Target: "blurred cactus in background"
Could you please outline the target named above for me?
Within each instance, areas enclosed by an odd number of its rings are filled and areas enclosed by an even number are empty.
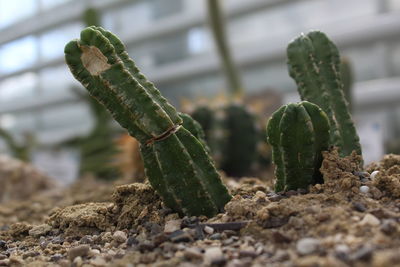
[[[97,178],[109,180],[119,178],[120,172],[115,165],[115,157],[119,151],[115,140],[116,131],[112,125],[113,120],[109,113],[105,108],[89,95],[78,88],[72,88],[75,94],[77,95],[85,102],[89,105],[92,116],[95,124],[87,136],[76,138],[67,142],[66,144],[72,146],[77,147],[80,151],[80,175],[91,174]]]
[[[2,139],[6,144],[9,151],[12,155],[13,157],[18,159],[24,162],[30,162],[30,158],[32,150],[35,144],[35,140],[34,136],[30,133],[25,133],[23,137],[24,137],[24,141],[21,143],[18,142],[12,134],[3,128],[0,128],[0,139]]]
[[[89,27],[82,31],[80,40],[73,40],[65,46],[65,55],[66,61],[75,78],[81,82],[93,97],[105,106],[111,113],[115,120],[140,142],[141,151],[147,176],[151,184],[160,195],[167,206],[180,214],[213,216],[222,210],[231,197],[222,182],[203,144],[187,130],[182,125],[183,121],[173,106],[171,106],[155,87],[140,71],[129,57],[122,42],[113,34],[99,27]]]
[[[296,82],[301,99],[317,104],[327,115],[329,119],[331,129],[330,134],[330,144],[339,148],[339,152],[341,156],[348,156],[354,151],[361,156],[361,147],[357,133],[349,111],[347,102],[344,96],[343,87],[340,70],[340,59],[338,50],[334,43],[323,33],[319,31],[312,31],[305,35],[303,34],[291,42],[288,46],[287,51],[289,72],[291,76]]]
[[[322,162],[322,156],[321,152],[328,149],[329,145],[329,121],[327,115],[316,105],[306,101],[294,104],[293,103],[283,106],[275,112],[273,114],[267,125],[267,142],[272,146],[273,160],[275,167],[275,174],[276,178],[275,189],[276,192],[292,190],[296,190],[300,188],[305,189],[310,185],[323,182],[322,176],[319,170]]]
[[[205,105],[199,106],[191,113],[192,117],[201,124],[206,135],[206,139],[211,149],[213,156],[217,162],[219,167],[229,175],[234,176],[241,176],[249,174],[252,165],[257,157],[257,145],[259,141],[259,136],[255,118],[242,103],[244,90],[239,73],[235,64],[234,64],[226,37],[224,21],[218,0],[208,0],[208,8],[209,20],[215,42],[216,47],[221,60],[221,65],[227,81],[229,96],[229,102],[223,106],[217,104],[217,108]]]
[[[100,17],[97,10],[93,8],[87,8],[84,12],[82,16],[82,19],[84,23],[87,27],[92,26],[100,26]]]

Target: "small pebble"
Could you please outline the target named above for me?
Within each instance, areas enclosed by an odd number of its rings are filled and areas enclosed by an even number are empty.
[[[9,266],[10,260],[8,259],[3,259],[5,260],[0,260],[0,266]]]
[[[347,261],[349,260],[349,256],[350,248],[345,244],[339,244],[335,246],[335,256],[339,259],[343,261]]]
[[[29,231],[29,235],[34,237],[38,237],[43,236],[49,233],[52,229],[52,227],[50,225],[46,224],[40,224],[42,225],[33,226]]]
[[[105,266],[107,265],[106,261],[102,258],[97,256],[98,257],[93,258],[95,259],[90,260],[90,264],[93,264],[91,265],[96,266],[100,267]]]
[[[179,230],[175,231],[169,235],[169,239],[173,242],[189,242],[193,240],[191,236],[186,232],[182,230]]]
[[[186,248],[184,252],[184,256],[189,259],[201,259],[203,258],[203,254],[202,254],[200,249],[198,248]]]
[[[380,172],[378,171],[373,171],[370,176],[370,177],[372,180],[375,179],[376,175]]]
[[[380,222],[378,218],[377,218],[373,215],[369,213],[368,214],[367,213],[361,221],[360,220],[360,225],[371,225],[375,226],[380,224]]]
[[[303,238],[299,240],[296,245],[296,248],[299,254],[303,255],[307,255],[317,251],[320,245],[320,241],[318,239],[312,238]]]
[[[91,249],[89,252],[89,256],[94,256],[100,254],[100,250],[96,249]]]
[[[353,202],[352,205],[354,210],[361,212],[365,212],[367,209],[367,208],[363,203],[359,202]]]
[[[363,247],[359,249],[350,256],[350,259],[355,261],[358,260],[365,261],[369,261],[371,260],[374,249],[371,247],[367,246],[363,246]]]
[[[216,234],[212,234],[209,238],[211,240],[220,240],[222,237],[223,236],[219,233],[214,233]]]
[[[395,234],[397,230],[396,225],[397,224],[394,220],[388,219],[389,220],[384,220],[380,228],[380,231],[389,236]]]
[[[155,246],[154,243],[148,240],[144,240],[143,242],[139,243],[137,247],[139,251],[143,252],[148,251],[149,251],[153,250]]]
[[[78,267],[82,265],[83,264],[83,260],[81,256],[76,257],[73,261],[73,265],[71,266],[78,266]]]
[[[364,186],[360,186],[360,192],[365,194],[369,192],[370,188],[368,186],[362,185]]]
[[[60,260],[60,258],[61,260],[63,256],[60,254],[55,254],[51,256],[50,259],[51,261],[56,262]]]
[[[206,264],[215,265],[223,265],[226,261],[226,259],[222,252],[221,248],[217,247],[209,247],[211,248],[207,248],[204,255],[204,261]]]
[[[131,237],[128,238],[126,243],[128,247],[129,246],[137,245],[139,242],[136,238],[131,236]]]
[[[79,243],[84,244],[91,244],[93,243],[93,239],[89,236],[87,235],[83,237],[82,237],[79,242]]]
[[[113,240],[119,243],[123,243],[126,242],[127,238],[127,236],[125,232],[121,231],[116,231],[113,235]]]
[[[249,258],[254,258],[258,256],[254,248],[253,247],[249,247],[245,249],[241,249],[239,252],[239,257],[242,258],[251,257]]]
[[[83,256],[81,257],[88,255],[90,249],[89,245],[79,245],[79,246],[69,249],[68,253],[68,257],[72,262],[76,257]]]
[[[182,220],[178,220],[180,219],[176,220],[171,220],[166,222],[164,228],[164,233],[171,233],[181,229]]]
[[[204,232],[211,235],[212,234],[214,233],[214,228],[213,228],[209,226],[205,226],[204,228]]]
[[[8,248],[7,244],[4,240],[0,240],[0,249],[4,250]]]

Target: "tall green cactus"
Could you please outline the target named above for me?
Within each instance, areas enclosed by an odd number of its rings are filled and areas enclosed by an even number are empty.
[[[212,162],[200,141],[181,125],[182,119],[173,107],[166,100],[155,87],[139,70],[129,57],[122,42],[113,34],[99,27],[90,27],[82,30],[80,40],[73,40],[65,46],[65,58],[73,75],[85,86],[89,93],[107,108],[119,124],[128,130],[129,134],[136,138],[141,143],[141,151],[144,162],[146,174],[152,186],[161,196],[168,207],[181,214],[213,216],[221,210],[231,197],[223,184]]]
[[[338,50],[332,41],[323,33],[319,31],[312,31],[306,35],[302,35],[291,42],[288,46],[287,51],[289,71],[291,77],[296,81],[301,99],[314,103],[321,107],[326,113],[329,119],[331,127],[330,140],[331,144],[338,147],[341,156],[345,156],[350,155],[354,150],[361,156],[361,148],[355,127],[348,109],[347,103],[344,97],[342,81],[340,75],[340,60]]]
[[[293,103],[283,106],[274,112],[267,125],[267,141],[272,147],[273,162],[276,166],[275,173],[276,178],[275,191],[280,192],[280,191],[295,190],[301,188],[306,189],[309,185],[323,182],[321,173],[319,171],[322,161],[322,156],[321,152],[328,149],[329,143],[329,121],[327,115],[316,105],[306,101],[294,104]]]

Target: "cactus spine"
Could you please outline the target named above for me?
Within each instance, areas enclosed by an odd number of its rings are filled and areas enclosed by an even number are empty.
[[[291,77],[296,81],[301,99],[314,103],[321,107],[326,113],[329,119],[331,127],[330,140],[331,144],[338,147],[341,156],[345,156],[350,155],[354,150],[361,156],[361,148],[356,130],[350,114],[348,108],[343,92],[343,86],[340,75],[340,62],[338,50],[332,41],[323,33],[319,31],[312,31],[306,35],[302,35],[291,42],[288,46],[287,51],[289,71]]]
[[[318,171],[321,165],[322,159],[321,151],[328,149],[329,137],[329,121],[327,115],[316,105],[306,101],[294,104],[293,103],[283,106],[275,112],[274,112],[267,125],[267,141],[272,147],[273,162],[276,166],[275,172],[276,178],[275,191],[280,191],[295,190],[301,188],[306,189],[309,185],[323,182],[321,173]]]
[[[129,134],[136,138],[141,144],[141,151],[144,162],[146,174],[152,186],[161,196],[168,207],[181,214],[211,216],[221,211],[226,203],[231,197],[223,184],[212,162],[200,141],[181,125],[183,121],[176,111],[138,69],[128,55],[122,42],[113,34],[99,27],[90,27],[82,30],[80,40],[73,40],[65,46],[66,61],[75,78],[83,84],[92,96],[105,106],[120,125],[128,130]]]

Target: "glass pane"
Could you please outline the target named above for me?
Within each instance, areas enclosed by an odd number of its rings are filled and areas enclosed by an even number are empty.
[[[90,124],[91,120],[90,112],[88,106],[84,103],[71,103],[73,104],[68,104],[61,106],[56,107],[47,109],[46,111],[41,114],[41,130],[48,130],[55,129],[59,130],[63,128],[69,128],[83,123]]]
[[[135,2],[118,8],[110,11],[106,11],[103,15],[103,23],[105,28],[111,31],[123,39],[126,37],[134,36],[136,32],[143,32],[142,28],[149,25],[151,22],[151,11],[149,2]]]
[[[261,90],[270,89],[276,91],[283,92],[287,92],[295,89],[295,84],[289,76],[288,74],[287,67],[285,63],[275,63],[262,66],[258,65],[247,69],[243,73],[243,80],[244,86],[247,92],[255,92]]]
[[[391,54],[390,60],[392,68],[392,74],[399,76],[400,76],[400,40],[397,42],[392,44],[392,47],[390,51],[389,51]]]
[[[9,26],[14,23],[18,21],[34,14],[37,10],[37,4],[35,0],[22,0],[14,1],[0,0],[0,29]]]
[[[28,113],[16,114],[13,115],[14,119],[14,124],[12,128],[10,130],[15,133],[17,133],[24,139],[23,135],[34,132],[36,127],[36,114],[31,112]]]
[[[41,93],[48,94],[64,94],[68,92],[73,87],[82,87],[79,82],[76,81],[71,74],[66,64],[65,64],[59,66],[46,68],[40,71],[39,73],[40,85]]]
[[[153,0],[149,3],[151,3],[152,9],[152,17],[155,21],[156,20],[163,18],[180,13],[181,12],[183,8],[183,4],[182,0],[167,0],[169,1],[161,0]]]
[[[71,40],[79,37],[80,32],[84,27],[82,23],[78,22],[76,23],[70,24],[62,27],[51,30],[43,34],[39,37],[40,49],[41,56],[45,60],[49,60],[60,57],[64,55],[64,50],[65,44]]]
[[[386,68],[385,57],[384,58],[385,47],[383,47],[378,43],[365,46],[361,46],[353,47],[342,51],[341,55],[348,57],[353,66],[354,72],[354,77],[355,81],[361,81],[382,78],[386,75],[384,72]]]
[[[73,0],[40,0],[40,5],[43,10],[45,10],[50,9],[59,5]]]
[[[196,54],[200,54],[211,50],[212,49],[212,45],[213,39],[212,41],[211,36],[209,30],[203,27],[196,27],[191,29],[190,29],[187,34],[187,39],[188,51],[189,53],[194,55]]]
[[[21,75],[13,77],[3,80],[0,84],[0,102],[6,102],[18,98],[25,97],[29,97],[33,96],[35,92],[35,88],[37,85],[37,74],[30,72],[29,73],[25,73]]]
[[[188,48],[188,40],[186,32],[176,35],[165,37],[161,39],[157,39],[153,41],[147,42],[142,45],[128,48],[128,53],[132,59],[136,62],[139,68],[143,68],[143,72],[155,66],[159,66],[180,60],[188,56],[189,55]]]
[[[188,55],[188,51],[186,33],[177,35],[163,38],[161,43],[160,39],[154,43],[154,56],[156,65],[161,65],[182,59]]]
[[[34,63],[37,59],[37,41],[35,37],[31,36],[28,36],[5,44],[0,47],[0,74],[5,74],[9,73],[28,67]]]

